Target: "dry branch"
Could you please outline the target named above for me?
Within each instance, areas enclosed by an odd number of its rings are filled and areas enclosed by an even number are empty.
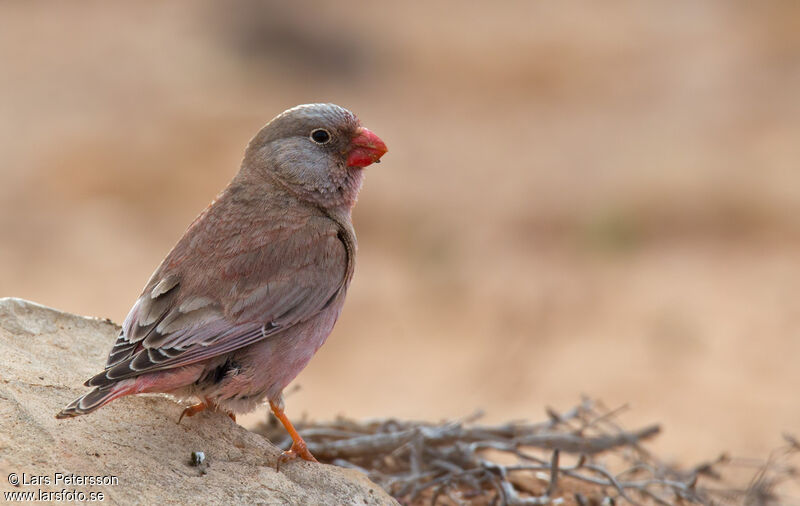
[[[720,469],[743,464],[724,457],[684,470],[665,464],[644,449],[641,443],[661,432],[657,424],[628,432],[615,420],[623,408],[608,410],[599,402],[587,399],[563,414],[548,408],[548,419],[540,423],[508,423],[500,425],[479,425],[480,412],[459,421],[434,424],[391,419],[359,422],[341,418],[327,424],[304,424],[300,430],[313,454],[322,461],[359,470],[386,489],[403,504],[492,504],[525,505],[556,504],[596,505],[617,504],[746,504],[763,505],[781,504],[778,485],[798,478],[795,469],[787,464],[787,460],[800,455],[800,442],[787,436],[787,446],[758,467],[758,471],[747,487],[736,487],[724,482]],[[279,434],[268,422],[256,430],[270,437]],[[280,444],[287,447],[292,442],[287,439]]]

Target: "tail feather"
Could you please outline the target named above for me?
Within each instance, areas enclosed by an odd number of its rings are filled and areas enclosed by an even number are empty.
[[[59,419],[69,418],[87,414],[92,412],[120,397],[133,393],[134,387],[133,382],[121,382],[105,387],[98,387],[73,401],[60,411],[55,417]]]

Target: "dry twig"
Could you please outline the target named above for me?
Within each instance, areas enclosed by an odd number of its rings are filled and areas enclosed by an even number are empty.
[[[655,425],[632,431],[624,430],[615,418],[623,408],[608,410],[599,402],[585,399],[578,406],[562,414],[548,408],[548,421],[533,424],[518,422],[495,425],[479,425],[480,412],[458,421],[435,424],[388,419],[368,422],[357,422],[341,418],[326,424],[304,424],[300,430],[312,452],[319,460],[362,471],[404,504],[473,504],[533,505],[550,504],[603,505],[616,503],[669,505],[678,504],[743,504],[764,505],[781,504],[777,488],[783,481],[798,480],[795,469],[788,465],[787,459],[800,455],[800,443],[787,435],[787,445],[762,465],[748,487],[708,486],[706,480],[725,485],[719,469],[743,463],[723,457],[687,470],[681,470],[660,461],[642,447],[641,442],[658,435],[660,428]],[[257,431],[269,436],[275,434],[266,423]],[[281,444],[287,447],[292,442],[287,439]]]

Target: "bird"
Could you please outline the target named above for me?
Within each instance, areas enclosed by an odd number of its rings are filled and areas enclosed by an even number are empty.
[[[139,393],[168,393],[181,400],[199,401],[183,410],[180,419],[208,409],[225,412],[235,419],[235,414],[250,412],[266,401],[293,440],[291,448],[281,454],[278,464],[296,458],[317,462],[286,415],[282,391],[308,363],[329,336],[341,312],[354,269],[357,243],[351,215],[362,185],[364,168],[379,161],[388,150],[384,142],[347,109],[327,102],[294,106],[272,119],[249,141],[239,170],[228,185],[193,222],[151,276],[124,321],[103,370],[84,383],[93,389],[69,404],[55,416],[60,419],[88,414],[118,398]]]

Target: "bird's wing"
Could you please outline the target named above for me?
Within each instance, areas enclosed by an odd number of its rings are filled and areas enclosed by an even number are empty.
[[[260,241],[248,243],[228,231],[228,241],[218,239],[216,247],[229,249],[207,254],[214,259],[206,262],[187,262],[185,257],[205,252],[180,251],[181,242],[156,272],[126,318],[119,336],[109,355],[105,370],[86,382],[86,386],[102,386],[145,373],[177,368],[238,349],[280,332],[319,313],[344,290],[352,272],[354,246],[342,226],[329,218],[315,217],[309,222],[294,228],[283,226],[259,235]],[[192,264],[194,272],[181,271],[169,261],[184,254],[180,266]],[[229,241],[238,241],[237,247],[230,247]]]

